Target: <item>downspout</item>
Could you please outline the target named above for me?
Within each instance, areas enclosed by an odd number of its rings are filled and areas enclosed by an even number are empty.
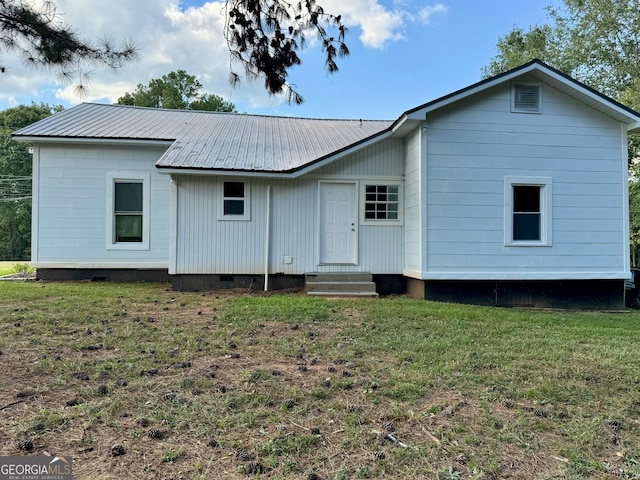
[[[265,257],[264,272],[265,277],[264,280],[264,292],[268,291],[269,260],[270,242],[270,232],[271,210],[271,186],[269,183],[267,186],[266,209],[265,232],[265,252],[264,259]]]
[[[31,206],[32,210],[31,227],[32,236],[31,237],[31,264],[36,268],[39,261],[39,239],[40,231],[39,227],[40,205],[39,193],[40,177],[40,147],[38,146],[32,148],[32,193]]]
[[[168,275],[177,275],[177,259],[178,255],[177,251],[178,245],[178,202],[179,188],[177,179],[171,175],[170,188],[169,226],[169,256]]]

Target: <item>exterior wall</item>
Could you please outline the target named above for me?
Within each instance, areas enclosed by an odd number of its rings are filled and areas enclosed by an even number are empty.
[[[169,178],[155,173],[154,164],[165,149],[157,147],[120,147],[112,145],[39,145],[34,148],[34,168],[33,233],[32,262],[37,269],[58,268],[117,268],[167,269],[168,264],[169,214]],[[149,249],[143,250],[107,249],[107,242],[107,215],[107,180],[109,173],[114,171],[123,172],[145,172],[149,177],[150,198],[149,227]]]
[[[367,179],[403,181],[402,171],[403,140],[391,139],[352,155],[307,176],[293,180],[237,179],[247,181],[250,189],[250,221],[223,220],[218,217],[222,197],[222,181],[234,179],[230,177],[218,177],[174,176],[177,185],[176,266],[175,274],[224,274],[265,275],[265,246],[267,239],[267,188],[271,186],[268,269],[270,274],[300,275],[309,272],[370,272],[376,274],[402,274],[404,254],[402,225],[358,225],[358,260],[356,265],[318,265],[318,186],[320,181],[340,181],[353,182],[359,189]],[[358,207],[361,212],[363,205],[358,194]]]
[[[424,226],[426,265],[421,278],[446,280],[501,279],[533,280],[540,279],[622,279],[628,276],[626,192],[626,136],[619,123],[576,101],[547,85],[543,85],[542,114],[510,113],[510,89],[508,84],[494,88],[479,98],[473,98],[429,114],[427,121],[426,194],[427,222]],[[548,246],[506,246],[504,237],[505,225],[505,176],[549,176],[552,180],[552,244]]]
[[[404,154],[405,164],[405,247],[404,273],[410,276],[419,276],[422,270],[423,252],[423,222],[424,206],[422,190],[423,186],[423,177],[424,166],[422,161],[423,153],[421,146],[423,137],[420,130],[415,130],[405,141],[405,150]]]

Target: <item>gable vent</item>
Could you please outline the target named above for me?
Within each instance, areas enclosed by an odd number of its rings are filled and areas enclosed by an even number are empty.
[[[540,112],[541,108],[540,93],[541,90],[540,85],[528,84],[515,84],[513,87],[513,111],[518,112],[531,112],[535,113]]]

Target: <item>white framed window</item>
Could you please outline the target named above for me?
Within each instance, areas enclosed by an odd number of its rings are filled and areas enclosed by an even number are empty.
[[[222,195],[219,212],[219,220],[250,220],[250,186],[248,182],[236,180],[226,180],[221,181],[220,188]]]
[[[532,177],[506,176],[504,182],[505,207],[504,211],[505,221],[505,246],[552,246],[552,179],[548,177]]]
[[[542,113],[542,86],[538,83],[511,83],[511,111],[515,113]]]
[[[122,171],[124,172],[107,172],[106,227],[106,243],[107,249],[122,250],[149,250],[150,184],[150,174],[143,172]]]
[[[402,205],[403,191],[401,182],[373,181],[363,181],[360,190],[362,215],[361,213],[361,224],[367,224],[371,225],[378,224],[390,224],[399,225],[403,223],[403,209]]]

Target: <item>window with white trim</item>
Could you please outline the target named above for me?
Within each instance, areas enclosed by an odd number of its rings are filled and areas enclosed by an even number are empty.
[[[141,243],[143,240],[143,185],[142,181],[118,180],[114,184],[114,200],[115,206],[114,210],[115,220],[115,243],[130,242]]]
[[[541,113],[542,105],[542,88],[540,84],[534,83],[513,83],[511,86],[511,111],[515,113]]]
[[[361,223],[366,224],[379,224],[383,223],[398,224],[402,224],[403,218],[401,205],[402,191],[402,187],[400,183],[385,182],[363,182],[361,189],[363,210]]]
[[[239,181],[222,181],[222,200],[221,205],[220,218],[226,220],[250,220],[249,206],[250,206],[249,186],[247,182]]]
[[[149,177],[148,173],[128,172],[108,172],[107,177],[107,249],[143,250],[149,248],[149,214],[150,210]]]
[[[505,177],[505,244],[512,246],[551,246],[551,231],[552,221],[551,216],[552,182],[550,177]]]

